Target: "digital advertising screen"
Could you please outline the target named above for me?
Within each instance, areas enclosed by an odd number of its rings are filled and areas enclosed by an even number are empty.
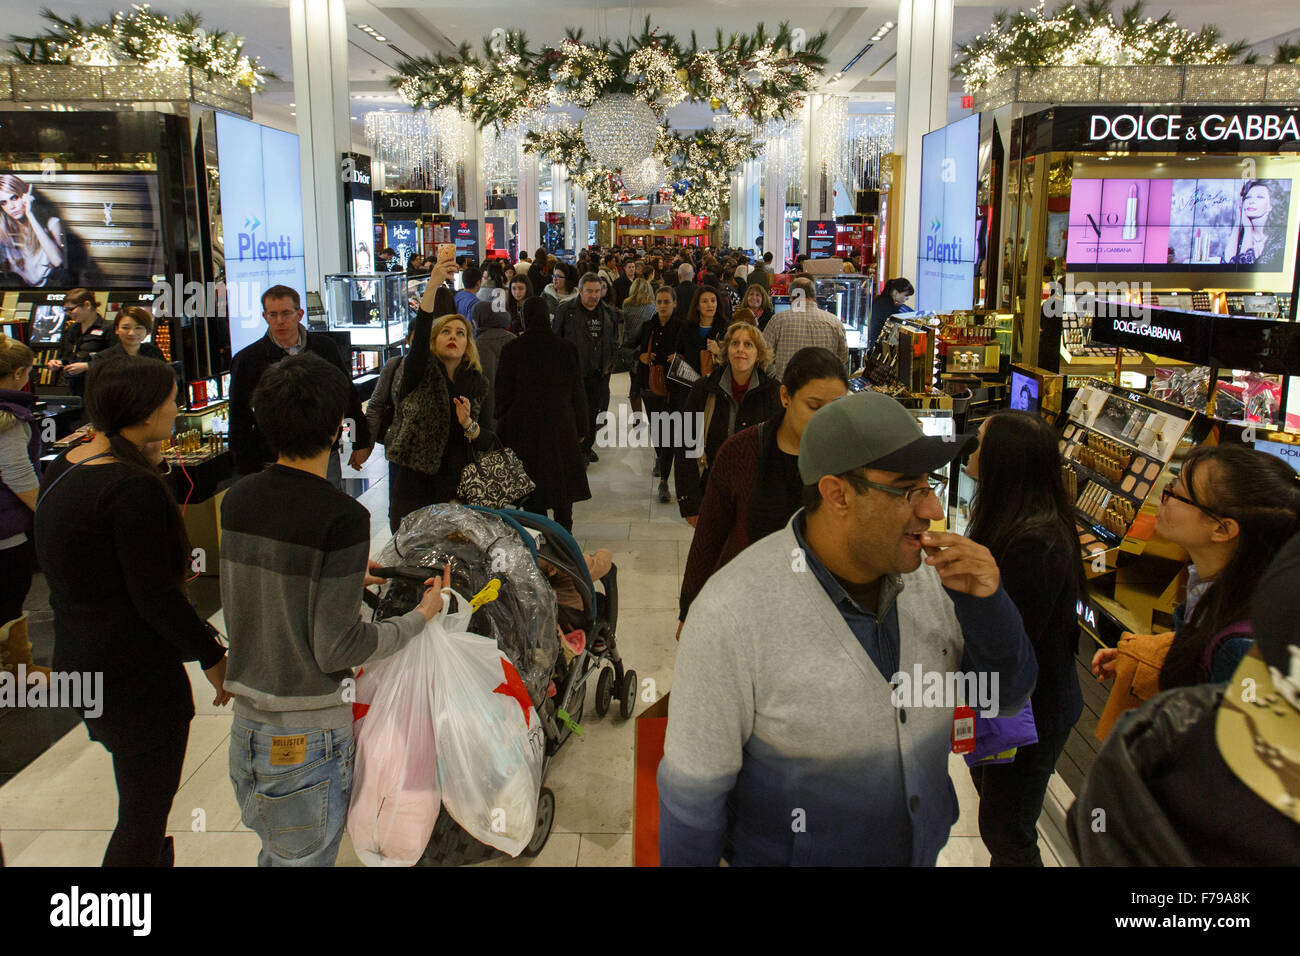
[[[479,247],[479,223],[475,220],[454,220],[453,225],[453,240],[455,244],[457,256],[469,255],[473,261],[478,262],[480,258]]]
[[[406,268],[410,256],[418,251],[419,247],[420,230],[418,222],[411,220],[389,220],[385,223],[387,230],[387,245],[397,253],[397,259],[402,269]]]
[[[349,204],[351,227],[349,231],[352,242],[352,259],[353,271],[360,273],[374,273],[375,251],[371,247],[373,240],[373,231],[371,227],[373,220],[373,202],[369,199],[352,199]]]
[[[216,114],[221,211],[220,231],[223,248],[232,355],[266,333],[260,302],[261,294],[272,285],[286,285],[298,291],[301,301],[306,291],[299,147],[298,137],[220,112]]]
[[[1139,265],[1148,270],[1284,272],[1292,182],[1288,179],[1075,179],[1071,187],[1066,266],[1089,270],[1123,269]]]
[[[1036,379],[1012,369],[1009,392],[1011,409],[1037,412],[1040,406],[1039,383]]]
[[[972,308],[974,299],[974,276],[977,257],[977,190],[979,135],[979,115],[973,115],[922,137],[920,237],[918,246],[917,309],[922,311],[947,312]]]
[[[61,338],[63,329],[66,319],[66,312],[62,303],[45,303],[34,306],[32,313],[30,339],[34,343],[58,342]]]
[[[65,289],[81,286],[100,288],[149,287],[165,268],[161,240],[162,233],[157,178],[153,173],[13,172],[0,169],[0,287]]]
[[[807,223],[806,244],[806,251],[810,258],[817,259],[834,257],[836,253],[836,224],[834,220],[812,220]]]

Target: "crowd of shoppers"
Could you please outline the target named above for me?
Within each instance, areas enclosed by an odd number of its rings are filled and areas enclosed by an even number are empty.
[[[661,860],[667,865],[934,864],[957,814],[948,769],[953,710],[898,702],[899,676],[917,669],[998,675],[992,709],[1002,719],[1031,711],[1037,738],[1003,763],[973,767],[981,834],[994,866],[1041,866],[1036,827],[1050,777],[1082,710],[1075,611],[1087,587],[1055,429],[1034,413],[996,412],[972,436],[926,437],[911,413],[882,393],[848,394],[847,343],[840,320],[819,307],[811,278],[793,278],[788,309],[774,311],[770,267],[733,252],[677,251],[661,254],[618,250],[562,261],[419,263],[430,274],[404,353],[385,362],[365,413],[334,341],[308,331],[294,290],[275,286],[262,297],[267,333],[232,362],[231,444],[239,474],[222,505],[221,587],[230,655],[186,598],[191,552],[177,503],[158,466],[176,414],[177,377],[147,343],[153,316],[132,307],[118,312],[111,343],[92,301],[72,300],[64,371],[82,379],[94,437],[42,468],[29,379],[34,353],[0,336],[0,650],[34,674],[22,610],[37,559],[48,580],[55,620],[55,669],[105,673],[104,710],[85,725],[112,756],[120,810],[105,865],[170,865],[175,851],[165,833],[195,708],[184,661],[199,661],[220,705],[234,700],[229,772],[243,823],[261,837],[260,865],[332,865],[342,838],[354,757],[351,710],[340,694],[352,669],[401,649],[441,607],[446,580],[432,580],[414,612],[373,625],[360,620],[371,516],[339,488],[341,443],[350,442],[354,469],[380,444],[389,463],[389,526],[423,506],[455,500],[465,465],[498,443],[515,451],[536,488],[522,506],[572,529],[575,504],[593,497],[588,479],[616,362],[630,371],[629,401],[650,422],[676,414],[698,428],[651,428],[659,501],[675,468],[678,511],[694,529],[679,598],[678,649],[664,759],[659,768]],[[1108,836],[1071,811],[1070,835],[1083,863],[1293,862],[1297,824],[1240,764],[1260,749],[1258,739],[1230,749],[1215,717],[1238,705],[1226,680],[1247,673],[1288,697],[1300,528],[1300,480],[1285,462],[1236,444],[1195,449],[1162,495],[1155,532],[1191,556],[1186,601],[1178,606],[1156,698],[1121,717],[1084,786],[1088,805],[1119,808],[1138,790],[1158,811],[1147,828],[1126,822]],[[965,536],[931,530],[946,517],[944,470],[964,459],[978,487]],[[1236,811],[1256,829],[1224,841],[1214,821]],[[1092,661],[1099,679],[1115,674],[1117,652],[1105,648]],[[900,279],[880,309],[901,307],[911,287]],[[1210,800],[1188,799],[1197,782],[1214,782]]]

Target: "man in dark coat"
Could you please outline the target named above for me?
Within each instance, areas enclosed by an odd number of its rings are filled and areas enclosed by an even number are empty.
[[[351,380],[352,376],[335,341],[327,335],[307,331],[301,324],[304,315],[297,290],[278,284],[266,290],[262,297],[263,316],[269,327],[266,336],[240,350],[232,359],[229,425],[229,441],[236,469],[240,476],[258,472],[275,459],[259,435],[251,404],[252,396],[265,370],[287,356],[306,351],[315,353],[340,369]],[[352,384],[347,416],[357,431],[351,437],[353,448],[349,462],[355,470],[367,459],[373,446],[358,392]],[[329,480],[338,487],[341,481],[341,468],[335,453],[330,460]]]
[[[617,346],[616,325],[612,308],[601,300],[600,277],[589,271],[580,279],[577,298],[561,303],[555,313],[554,330],[559,336],[573,343],[578,349],[588,410],[585,437],[585,451],[588,462],[598,461],[594,446],[599,412],[607,411],[610,397],[609,386]]]
[[[553,333],[545,304],[539,297],[529,297],[520,308],[525,324],[525,334],[503,346],[495,375],[495,410],[498,434],[503,444],[516,452],[537,489],[525,504],[526,509],[542,515],[551,510],[557,523],[571,531],[573,502],[591,499],[581,442],[586,438],[588,415],[584,378],[576,346]]]

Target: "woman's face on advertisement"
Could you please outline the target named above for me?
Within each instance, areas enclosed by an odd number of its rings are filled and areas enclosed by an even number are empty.
[[[1244,219],[1256,224],[1261,224],[1266,221],[1271,211],[1271,195],[1267,187],[1259,184],[1251,188],[1243,199],[1242,211]]]
[[[15,193],[7,191],[0,191],[0,208],[12,218],[18,219],[23,217],[24,212],[24,206],[23,197]]]

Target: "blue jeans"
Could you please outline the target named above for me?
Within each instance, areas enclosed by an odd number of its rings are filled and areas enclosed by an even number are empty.
[[[355,745],[351,726],[343,730],[297,729],[258,723],[235,715],[231,733],[229,771],[244,825],[258,834],[262,842],[258,866],[334,866],[343,834],[353,785]],[[305,736],[305,749],[290,749],[288,759],[303,758],[292,765],[271,764],[273,738]]]

